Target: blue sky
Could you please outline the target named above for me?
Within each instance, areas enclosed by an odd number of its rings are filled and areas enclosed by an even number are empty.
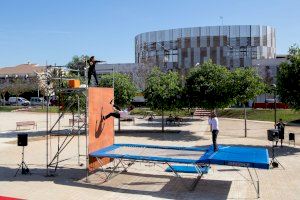
[[[81,0],[2,0],[0,4],[0,66],[12,66],[29,61],[43,65],[46,61],[50,64],[64,65],[75,55],[89,54],[111,63],[134,62],[134,38],[138,33],[163,29],[213,25],[221,25],[219,16],[223,16],[224,25],[240,25],[247,24],[270,25],[276,28],[277,44],[277,54],[286,53],[289,47],[294,43],[300,44],[300,13],[300,0],[177,0],[91,0],[87,1]]]

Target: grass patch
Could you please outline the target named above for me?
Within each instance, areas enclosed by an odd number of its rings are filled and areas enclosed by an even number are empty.
[[[43,109],[43,107],[34,107],[29,110],[29,112],[39,112],[43,113],[47,112],[47,108],[46,105]],[[50,106],[49,108],[49,112],[52,113],[57,113],[59,111],[59,107],[55,106]]]
[[[24,108],[28,108],[29,107],[17,106],[0,106],[0,112],[12,112],[12,111]],[[30,112],[42,112],[40,113],[46,112],[47,109],[46,106],[44,108],[40,107],[32,107],[26,111]],[[54,113],[58,112],[58,107],[56,106],[50,106],[49,108],[49,112]]]
[[[24,107],[21,106],[0,106],[0,112],[10,112]]]
[[[266,121],[274,121],[274,110],[272,109],[247,109],[247,119],[251,120]],[[281,117],[285,122],[296,122],[300,120],[300,111],[296,111],[289,109],[278,109],[277,112],[277,117],[278,121]],[[244,110],[242,109],[226,109],[222,110],[219,110],[217,114],[221,117],[234,118],[243,119],[244,117]]]

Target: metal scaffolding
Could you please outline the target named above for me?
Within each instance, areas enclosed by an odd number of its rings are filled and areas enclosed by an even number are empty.
[[[84,165],[80,161],[80,157],[85,157],[86,163],[86,179],[88,176],[88,166],[89,162],[88,153],[89,153],[88,146],[88,86],[87,84],[82,88],[69,88],[63,87],[63,81],[67,81],[71,79],[69,78],[63,77],[62,67],[52,66],[46,66],[46,75],[45,79],[47,84],[46,91],[48,99],[46,115],[46,176],[51,176],[55,175],[60,163],[75,157],[77,157],[78,165],[80,166]],[[50,118],[49,106],[50,94],[54,88],[50,87],[56,87],[58,98],[58,105],[59,107],[57,120],[52,124]],[[61,159],[61,155],[70,142],[77,137],[77,155],[72,157],[68,158]],[[77,103],[76,117],[73,110],[72,126],[67,129],[62,129],[61,121],[67,112],[70,112],[70,109]],[[80,139],[81,134],[85,136],[85,153],[81,154],[80,149],[81,144]],[[79,100],[83,99],[86,106],[85,110],[81,112],[80,106],[82,102]],[[86,60],[85,62],[85,83],[87,83],[87,71],[88,68]],[[56,73],[56,75],[51,75],[51,69],[53,72],[53,68],[59,72],[58,77]],[[66,105],[62,105],[61,101],[62,97],[66,98]],[[76,70],[70,70],[77,72],[78,80],[80,75],[80,70],[79,68]],[[56,86],[51,85],[51,81],[58,81],[58,85]],[[57,145],[52,145],[52,140],[57,138]],[[70,98],[75,96],[78,98]]]

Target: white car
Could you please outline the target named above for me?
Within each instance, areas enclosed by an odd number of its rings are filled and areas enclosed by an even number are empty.
[[[44,98],[35,97],[31,97],[30,100],[31,105],[34,106],[42,106],[44,103],[45,107],[47,105],[47,101],[45,100],[44,99]]]
[[[30,104],[30,102],[26,99],[22,97],[9,97],[8,103],[11,105],[25,106],[29,106]]]

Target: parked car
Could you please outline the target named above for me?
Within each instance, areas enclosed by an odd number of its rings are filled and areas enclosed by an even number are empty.
[[[29,106],[30,104],[30,102],[26,99],[22,97],[9,97],[8,101],[9,105],[13,105],[24,106]]]
[[[38,106],[47,105],[47,101],[43,98],[39,97],[31,97],[30,100],[31,105],[34,106]]]

